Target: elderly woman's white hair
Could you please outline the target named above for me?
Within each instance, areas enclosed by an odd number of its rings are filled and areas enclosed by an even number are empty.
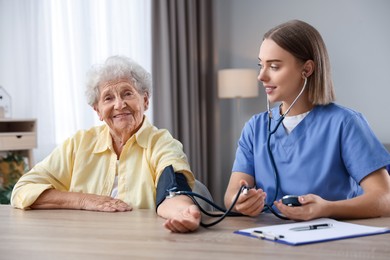
[[[151,93],[151,87],[152,83],[151,74],[136,62],[129,58],[124,56],[112,56],[106,59],[105,64],[97,65],[93,66],[87,75],[86,93],[87,101],[90,106],[94,106],[98,101],[100,94],[99,89],[99,85],[106,82],[110,81],[119,80],[119,79],[127,81],[133,85],[141,95],[146,94],[150,99]]]

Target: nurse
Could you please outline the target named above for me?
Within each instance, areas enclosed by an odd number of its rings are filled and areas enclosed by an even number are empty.
[[[225,196],[225,206],[229,207],[241,186],[252,187],[249,191],[241,194],[233,210],[249,216],[256,216],[270,207],[293,220],[308,220],[323,217],[328,217],[337,219],[366,218],[390,215],[390,178],[386,166],[390,164],[390,155],[374,134],[362,114],[334,103],[335,97],[330,71],[330,65],[326,47],[321,36],[317,30],[303,21],[294,20],[282,24],[265,33],[259,52],[259,72],[258,79],[262,84],[267,95],[268,103],[278,103],[266,112],[255,115],[246,123],[239,140],[232,172]],[[289,207],[280,202],[283,195],[299,195],[300,207]],[[269,132],[274,130],[281,119],[282,121],[275,133],[269,136]],[[276,185],[275,176],[280,180]],[[276,168],[272,164],[273,158]]]

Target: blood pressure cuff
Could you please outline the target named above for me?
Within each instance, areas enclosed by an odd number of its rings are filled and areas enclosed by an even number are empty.
[[[159,206],[166,198],[169,194],[170,191],[191,191],[191,189],[187,182],[185,175],[183,173],[177,172],[175,173],[173,168],[171,164],[165,168],[160,176],[157,186],[156,195],[156,211]]]

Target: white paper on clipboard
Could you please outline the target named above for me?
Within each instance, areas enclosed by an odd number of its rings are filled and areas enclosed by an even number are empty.
[[[299,245],[329,241],[364,236],[380,234],[386,233],[390,233],[390,229],[387,227],[375,227],[344,222],[328,218],[315,219],[316,220],[268,226],[251,228],[235,231],[234,233],[247,236],[261,238],[274,241],[280,243],[291,245]],[[320,225],[324,224],[329,224],[326,228],[311,229],[307,227],[307,230],[299,231],[295,230],[300,228]],[[256,234],[262,234],[260,236]]]

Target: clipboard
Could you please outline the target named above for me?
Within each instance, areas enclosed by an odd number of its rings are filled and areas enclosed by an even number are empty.
[[[328,218],[321,218],[315,220],[285,224],[260,227],[251,228],[239,230],[234,232],[236,234],[272,241],[293,246],[316,243],[358,237],[383,234],[386,233],[390,233],[390,229],[387,227],[375,227],[344,222]]]

